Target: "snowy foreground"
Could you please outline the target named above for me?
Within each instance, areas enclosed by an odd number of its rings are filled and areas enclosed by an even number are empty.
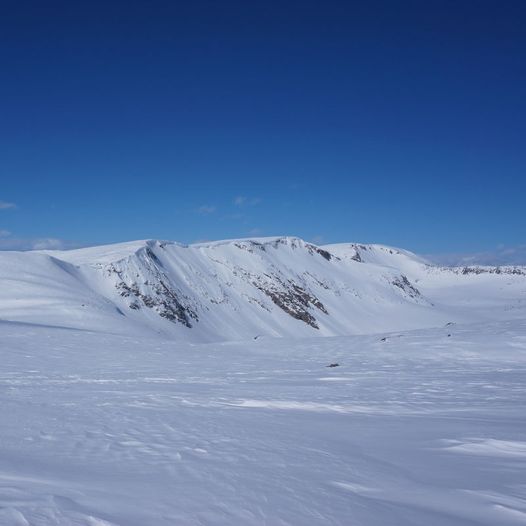
[[[300,339],[260,338],[243,342],[203,344],[181,343],[154,337],[142,338],[0,321],[0,525],[109,525],[132,526],[175,525],[309,525],[419,526],[476,525],[500,526],[526,524],[526,319],[477,325],[459,325],[390,334]]]

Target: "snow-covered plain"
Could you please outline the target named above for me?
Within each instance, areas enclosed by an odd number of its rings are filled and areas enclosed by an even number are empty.
[[[0,366],[0,525],[109,525],[132,526],[165,525],[343,525],[386,526],[509,525],[526,524],[526,320],[515,320],[478,325],[464,325],[378,335],[294,339],[260,338],[255,340],[209,344],[180,343],[162,338],[141,338],[10,322],[0,322],[2,360]]]
[[[317,247],[296,238],[265,238],[185,246],[169,242],[143,241],[64,252],[0,252],[0,526],[125,526],[202,525],[500,526],[526,524],[526,268],[439,268],[408,252],[383,246],[347,244]]]

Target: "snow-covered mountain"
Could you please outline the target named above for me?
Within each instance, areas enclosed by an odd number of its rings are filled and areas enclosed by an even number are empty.
[[[408,251],[378,245],[340,244],[320,247],[293,236],[222,241],[189,245],[151,240],[64,251],[0,252],[0,319],[133,335],[151,331],[186,341],[210,341],[243,339],[264,336],[324,336],[369,333],[438,326],[451,322],[473,322],[526,316],[526,267],[437,267]]]
[[[376,245],[343,244],[319,247],[295,238],[269,238],[186,245],[167,242],[143,241],[69,251],[0,252],[0,405],[2,409],[0,460],[0,526],[173,526],[347,525],[506,526],[525,524],[526,513],[524,408],[526,401],[526,268],[516,267],[437,267],[407,251]]]

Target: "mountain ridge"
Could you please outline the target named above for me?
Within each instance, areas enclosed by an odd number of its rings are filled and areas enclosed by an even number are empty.
[[[194,341],[240,340],[262,336],[331,336],[440,326],[448,322],[470,322],[526,316],[526,267],[479,267],[447,268],[436,266],[411,252],[393,247],[348,243],[317,246],[292,235],[266,238],[248,238],[186,244],[151,239],[62,251],[0,252],[0,278],[5,286],[0,292],[0,320],[44,323],[128,334],[149,332],[170,338]]]

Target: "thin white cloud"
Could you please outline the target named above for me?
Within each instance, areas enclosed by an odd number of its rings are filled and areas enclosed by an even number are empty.
[[[254,206],[260,203],[261,199],[257,197],[250,198],[246,196],[241,195],[234,197],[234,205],[239,207],[250,206]]]
[[[245,215],[242,213],[234,213],[232,214],[228,214],[224,217],[227,219],[236,221],[240,221],[245,219]]]
[[[203,205],[199,207],[198,207],[196,211],[200,214],[203,215],[208,215],[212,214],[216,211],[216,207],[212,205]]]
[[[321,235],[315,235],[309,240],[316,245],[321,245],[325,243],[325,240],[323,236]]]
[[[36,250],[63,250],[67,249],[78,248],[85,245],[50,237],[46,238],[28,238],[6,237],[0,237],[0,251],[13,250],[23,251]]]
[[[0,237],[7,237],[11,235],[11,232],[7,230],[3,229],[0,229]]]
[[[62,240],[54,238],[43,238],[41,239],[34,240],[32,248],[35,250],[45,250],[49,249],[53,250],[58,249],[64,249],[64,243]]]
[[[451,266],[488,265],[488,266],[517,265],[526,265],[526,244],[522,244],[510,247],[500,246],[493,250],[483,252],[471,253],[455,253],[429,254],[425,256],[430,261],[440,265]]]
[[[17,208],[16,207],[16,204],[14,203],[4,201],[0,201],[0,210],[13,209]]]

